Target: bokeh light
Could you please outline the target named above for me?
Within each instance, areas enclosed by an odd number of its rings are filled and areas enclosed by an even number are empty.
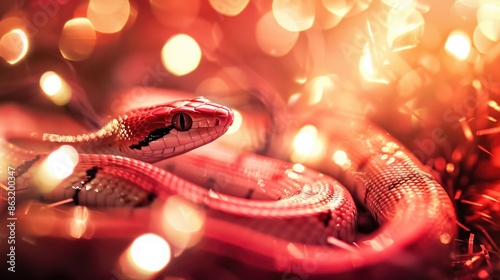
[[[315,17],[315,12],[314,1],[304,0],[295,0],[291,1],[287,0],[273,0],[272,7],[272,11],[275,18],[279,25],[289,31],[295,32],[301,31],[309,29],[313,25]]]
[[[293,141],[293,151],[291,157],[292,161],[300,163],[303,162],[316,159],[320,156],[323,151],[323,145],[318,136],[318,129],[313,125],[308,124],[302,127],[297,133]]]
[[[479,1],[483,2],[477,12],[477,16],[478,26],[483,34],[489,39],[493,41],[498,41],[500,38],[500,2],[496,1]]]
[[[71,87],[56,73],[52,71],[48,71],[43,73],[40,79],[39,83],[42,90],[55,104],[61,106],[67,104],[71,100],[72,94]]]
[[[226,133],[227,134],[232,134],[236,132],[240,129],[243,122],[243,118],[241,114],[238,110],[232,109],[234,117],[233,120],[233,124],[231,125]]]
[[[63,57],[69,60],[76,61],[86,60],[93,52],[96,42],[96,34],[92,24],[87,18],[75,18],[66,22],[64,26],[60,37],[59,38],[59,49]]]
[[[39,189],[40,192],[44,193],[52,191],[67,177],[72,174],[79,161],[79,155],[76,149],[69,145],[63,145],[56,150],[50,153],[46,159],[38,166],[35,172],[34,180]]]
[[[0,39],[0,57],[2,57],[10,64],[15,64],[25,57],[28,51],[29,47],[29,42],[26,33],[21,29],[14,29],[3,35]]]
[[[260,18],[257,24],[256,31],[256,40],[258,45],[263,52],[269,55],[278,57],[287,54],[293,47],[298,39],[299,33],[295,31],[291,31],[287,30],[280,25],[278,23],[272,13],[268,12]]]
[[[128,0],[91,0],[88,5],[87,17],[90,21],[96,30],[102,33],[115,33],[120,31],[124,27],[128,20],[130,15],[130,4]]]
[[[135,239],[130,248],[130,256],[134,264],[139,268],[145,270],[149,272],[155,272],[159,271],[165,267],[170,261],[171,255],[171,250],[169,244],[161,237],[155,234],[150,233],[139,236]]]
[[[445,49],[449,54],[454,56],[460,60],[465,60],[469,56],[471,49],[471,45],[469,37],[467,34],[461,31],[453,31],[449,35],[445,45]]]
[[[81,206],[76,206],[73,210],[73,216],[70,220],[69,225],[69,235],[73,237],[74,238],[80,238],[86,234],[88,221],[89,221],[90,213],[87,207]]]
[[[227,0],[209,0],[210,4],[214,10],[215,10],[219,13],[226,16],[235,16],[241,13],[249,3],[249,0],[225,1]]]
[[[193,246],[198,243],[202,236],[205,219],[205,214],[202,209],[179,196],[176,195],[169,198],[165,203],[162,210],[162,226],[165,234],[176,248],[185,249]]]
[[[191,37],[185,34],[180,34],[170,38],[163,47],[161,54],[164,67],[170,72],[178,76],[182,76],[188,74],[197,68],[201,59],[201,50],[197,42]]]

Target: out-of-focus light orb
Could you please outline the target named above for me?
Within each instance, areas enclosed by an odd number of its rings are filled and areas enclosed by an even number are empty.
[[[66,104],[70,101],[72,93],[71,88],[59,75],[52,71],[46,71],[41,77],[39,83],[42,90],[51,100],[53,102],[57,105],[61,106]]]
[[[72,237],[77,238],[81,238],[85,233],[87,229],[87,225],[90,214],[87,207],[81,206],[76,206],[73,211],[73,217],[70,221],[69,226],[69,232]]]
[[[489,52],[497,43],[489,38],[485,35],[480,27],[482,23],[479,23],[475,28],[473,34],[473,41],[474,45],[478,51],[480,53],[485,54]]]
[[[232,110],[233,112],[234,117],[233,119],[233,123],[229,128],[226,133],[227,134],[232,134],[236,132],[240,129],[243,122],[243,119],[241,113],[238,111],[234,109]]]
[[[284,29],[281,25],[279,25],[272,13],[268,12],[260,18],[257,24],[256,31],[256,40],[259,47],[263,52],[271,56],[279,57],[285,55],[292,49],[296,42],[300,33]]]
[[[29,42],[26,33],[21,29],[13,29],[2,36],[0,40],[0,56],[4,58],[9,64],[14,64],[18,62],[26,56],[29,46]]]
[[[55,72],[51,71],[48,71],[43,74],[42,75],[40,79],[40,86],[44,92],[45,93],[50,96],[54,96],[57,92],[61,90],[62,86],[62,80]]]
[[[179,231],[186,233],[192,233],[200,231],[204,224],[205,219],[204,213],[190,204],[184,200],[176,196],[171,196],[167,201],[163,210],[165,215],[166,221],[174,228]]]
[[[210,4],[214,10],[223,15],[230,16],[235,16],[241,13],[245,8],[249,2],[249,0],[233,0],[229,1],[225,0],[209,0]]]
[[[311,85],[310,83],[311,89],[309,103],[311,105],[318,103],[321,101],[324,95],[325,91],[331,90],[334,88],[334,84],[331,78],[327,76],[319,76],[311,80]]]
[[[193,204],[180,196],[173,196],[168,198],[163,207],[161,213],[160,221],[165,235],[171,243],[177,248],[181,250],[194,246],[200,241],[203,236],[203,228],[205,224],[205,213],[203,209]]]
[[[289,31],[296,32],[306,30],[310,28],[313,25],[315,17],[315,10],[314,1],[306,0],[273,0],[272,7],[272,11],[275,18],[279,25]]]
[[[80,61],[89,57],[92,53],[96,44],[96,32],[91,22],[86,18],[75,18],[66,22],[64,26],[60,37],[59,38],[59,49],[63,57],[69,60],[76,61]]]
[[[445,44],[445,49],[447,53],[454,56],[458,59],[463,61],[469,56],[471,49],[471,43],[469,37],[466,33],[457,30],[450,33],[447,40]]]
[[[74,169],[78,163],[79,159],[78,153],[75,148],[69,145],[63,145],[58,149],[51,153],[48,157],[46,163],[51,173],[51,176],[61,180],[66,178],[73,173]]]
[[[92,23],[95,29],[96,30],[102,33],[115,33],[120,31],[125,25],[130,15],[130,4],[128,0],[91,0],[88,5],[87,13],[87,17]]]
[[[179,34],[170,38],[163,47],[161,52],[162,62],[165,68],[174,75],[181,76],[185,75],[195,70],[199,65],[201,58],[201,50],[195,39],[185,34]]]
[[[500,38],[500,1],[485,1],[481,5],[477,12],[477,17],[478,25],[484,35],[489,39],[493,41],[498,41]]]
[[[40,165],[35,167],[33,179],[36,185],[41,193],[46,193],[51,192],[55,188],[66,178],[73,173],[74,169],[78,163],[79,159],[78,151],[70,145],[63,145],[51,153],[49,155]]]
[[[307,154],[311,152],[314,148],[314,146],[316,143],[318,132],[316,127],[312,125],[306,125],[300,129],[295,138],[293,143],[294,147],[295,150],[302,154]]]
[[[322,3],[325,8],[331,13],[335,15],[340,17],[344,17],[350,10],[352,7],[352,5],[348,5],[345,0],[322,0]]]
[[[346,164],[347,163],[349,159],[346,152],[343,150],[339,150],[341,149],[337,150],[333,153],[332,158],[333,160],[336,164],[341,166]]]
[[[387,17],[387,42],[392,51],[396,51],[408,49],[417,46],[424,31],[424,18],[420,12],[410,6],[399,6],[392,8]]]
[[[130,248],[130,255],[132,260],[137,267],[146,271],[151,272],[156,272],[161,270],[170,262],[171,256],[171,249],[168,243],[164,239],[159,236],[155,234],[149,233],[150,234],[145,234],[136,238],[132,244]]]
[[[308,161],[312,161],[318,159],[321,155],[323,151],[323,143],[319,140],[318,129],[313,125],[309,124],[302,127],[298,132],[294,138],[293,143],[293,150],[291,156],[291,160],[298,163]]]

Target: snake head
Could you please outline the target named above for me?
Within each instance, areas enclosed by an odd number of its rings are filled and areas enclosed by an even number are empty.
[[[233,113],[228,107],[213,103],[201,96],[194,99],[177,101],[169,103],[132,111],[121,117],[117,140],[121,143],[120,148],[122,154],[148,162],[153,162],[181,154],[211,142],[224,134],[233,122]]]

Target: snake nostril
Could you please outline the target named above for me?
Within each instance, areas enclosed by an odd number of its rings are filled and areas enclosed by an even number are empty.
[[[217,126],[219,126],[221,122],[220,119],[216,119],[215,124]]]

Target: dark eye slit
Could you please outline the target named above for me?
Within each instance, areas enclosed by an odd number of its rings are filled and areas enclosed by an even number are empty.
[[[165,127],[153,130],[150,134],[136,144],[133,144],[129,146],[130,149],[134,149],[141,150],[142,147],[145,147],[149,145],[149,143],[153,141],[161,138],[170,133],[171,130],[174,129],[174,125],[170,125]],[[183,122],[183,119],[180,121]]]
[[[183,128],[185,127],[185,119],[184,114],[181,114],[179,118],[180,123],[180,127]]]

